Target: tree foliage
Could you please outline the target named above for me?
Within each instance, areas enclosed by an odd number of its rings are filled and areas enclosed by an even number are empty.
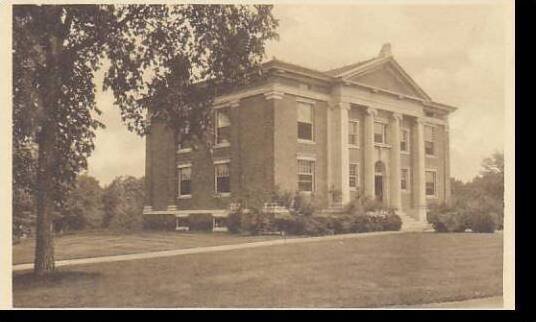
[[[139,179],[130,176],[124,177],[116,177],[109,185],[105,187],[102,200],[104,211],[104,215],[102,225],[106,228],[125,230],[134,230],[142,228],[142,215],[144,203],[145,190],[143,177]]]
[[[66,201],[63,206],[57,211],[57,215],[54,219],[54,227],[56,231],[60,231],[79,230],[91,228],[96,228],[102,226],[103,214],[103,208],[102,204],[103,190],[96,179],[86,174],[83,174],[77,177],[74,187],[66,193]]]
[[[479,175],[469,182],[465,183],[459,180],[451,180],[452,197],[453,207],[460,209],[464,209],[469,213],[493,213],[498,216],[499,223],[498,224],[499,228],[502,228],[504,215],[504,154],[497,152],[491,156],[484,159],[482,163],[482,169]]]
[[[93,117],[101,113],[95,102],[95,72],[106,66],[103,88],[112,91],[123,120],[130,130],[142,135],[148,131],[146,113],[150,108],[150,116],[164,119],[178,131],[181,141],[191,136],[203,137],[210,124],[210,107],[216,96],[248,81],[257,74],[267,40],[275,38],[277,22],[271,14],[272,6],[197,5],[13,5],[13,124],[13,140],[14,152],[28,146],[37,145],[37,154],[34,159],[35,178],[19,178],[17,182],[32,181],[35,196],[37,219],[36,257],[35,270],[39,275],[54,269],[50,213],[65,203],[67,192],[73,185],[78,174],[87,167],[87,159],[94,148],[95,130],[104,126]],[[22,167],[14,164],[15,172]]]

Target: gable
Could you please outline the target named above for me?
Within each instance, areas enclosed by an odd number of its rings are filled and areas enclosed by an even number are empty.
[[[389,64],[383,64],[375,68],[364,73],[348,77],[348,80],[352,81],[397,93],[420,98],[426,98],[406,79],[407,78]]]

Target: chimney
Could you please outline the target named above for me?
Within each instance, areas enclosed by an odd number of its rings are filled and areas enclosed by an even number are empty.
[[[380,58],[384,58],[390,56],[392,56],[391,49],[391,44],[389,43],[384,43],[379,53],[378,57]]]

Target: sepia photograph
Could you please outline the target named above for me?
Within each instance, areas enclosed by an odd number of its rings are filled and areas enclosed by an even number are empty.
[[[8,90],[10,117],[3,128],[8,146],[3,185],[11,190],[1,208],[3,231],[0,264],[6,273],[1,305],[10,308],[243,309],[514,309],[514,86],[514,2],[502,0],[474,1],[357,1],[313,2],[137,3],[13,2],[2,6],[8,51],[1,60],[9,69],[0,77]]]

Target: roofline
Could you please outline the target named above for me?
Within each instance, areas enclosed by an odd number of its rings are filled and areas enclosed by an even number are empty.
[[[400,98],[404,98],[423,103],[426,106],[440,109],[450,113],[455,112],[458,108],[450,105],[433,101],[429,95],[411,78],[396,61],[392,55],[385,57],[374,59],[365,64],[336,76],[327,75],[325,72],[282,61],[274,58],[262,64],[262,67],[268,70],[276,70],[284,72],[288,72],[303,76],[334,83],[340,82],[344,84],[357,86],[384,93]],[[353,81],[341,79],[343,76],[355,72],[355,69],[360,69],[391,60],[402,73],[426,99],[422,99],[414,96],[398,93],[376,87]]]
[[[402,99],[407,99],[419,102],[426,106],[437,108],[448,111],[450,113],[455,111],[459,108],[430,100],[421,99],[417,97],[403,94],[387,90],[372,86],[357,82],[348,80],[340,80],[340,82],[346,85],[355,86],[366,88],[375,92],[381,92]]]
[[[286,62],[276,59],[272,59],[262,64],[262,68],[269,70],[273,69],[285,72],[290,72],[304,76],[321,80],[326,81],[332,82],[335,78],[322,72],[321,71]]]

